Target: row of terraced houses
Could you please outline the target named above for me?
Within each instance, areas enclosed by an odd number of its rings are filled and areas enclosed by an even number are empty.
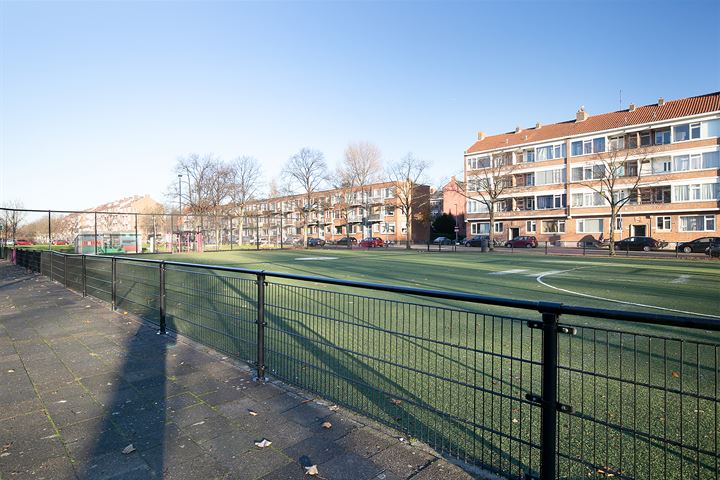
[[[717,234],[720,203],[720,96],[718,92],[710,94],[640,106],[630,105],[628,109],[593,116],[581,108],[573,120],[547,125],[537,124],[533,127],[488,136],[479,131],[476,142],[465,151],[462,195],[447,186],[443,189],[445,198],[443,212],[464,215],[464,233],[471,235],[487,234],[492,227],[497,238],[507,239],[522,235],[534,235],[538,240],[571,245],[589,236],[608,238],[610,227],[610,208],[594,186],[602,172],[603,159],[623,150],[626,163],[615,187],[618,195],[630,197],[616,221],[615,237],[649,236],[668,241],[684,241],[700,236]],[[414,217],[409,227],[393,194],[394,186],[387,182],[370,185],[351,193],[332,190],[314,193],[313,197],[321,207],[313,212],[308,234],[333,241],[346,236],[378,236],[386,240],[403,241],[408,227],[414,242],[425,242],[429,237],[430,186],[418,184],[414,197]],[[275,217],[260,232],[261,238],[278,232],[278,212],[288,216],[283,228],[286,237],[302,234],[303,224],[291,215],[304,203],[302,194],[256,201],[250,208],[259,212],[271,212]],[[488,209],[479,199],[482,171],[489,165],[499,165],[508,172],[511,184],[503,192],[495,206],[494,225],[490,225]]]
[[[468,234],[486,234],[490,228],[488,211],[478,199],[482,188],[473,188],[473,181],[486,164],[500,162],[511,174],[511,185],[503,192],[495,206],[494,231],[499,237],[512,238],[519,235],[534,235],[541,241],[575,242],[588,236],[608,238],[610,227],[610,210],[598,186],[609,156],[616,162],[619,151],[625,164],[616,176],[615,194],[629,200],[616,220],[616,239],[631,236],[649,236],[668,241],[686,241],[702,235],[717,235],[720,201],[720,92],[670,101],[659,99],[658,103],[592,116],[581,107],[574,120],[526,129],[518,128],[511,132],[488,136],[480,132],[476,141],[465,153],[465,176],[467,183],[466,221]]]

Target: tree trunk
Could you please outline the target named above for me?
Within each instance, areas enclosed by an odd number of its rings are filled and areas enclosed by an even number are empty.
[[[406,249],[410,249],[411,247],[410,243],[411,221],[411,214],[410,209],[406,209],[405,218],[406,216]]]
[[[489,243],[488,247],[490,251],[494,251],[494,203],[489,209]]]
[[[615,205],[611,205],[611,212],[609,234],[609,256],[615,256],[615,241],[614,237],[616,221],[617,213]]]

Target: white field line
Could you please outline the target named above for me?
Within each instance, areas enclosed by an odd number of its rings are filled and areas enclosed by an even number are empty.
[[[305,261],[324,260],[334,260],[338,258],[339,257],[296,257],[295,260],[300,261]]]
[[[670,282],[670,283],[677,284],[683,284],[687,283],[689,278],[691,278],[691,275],[680,275],[675,279]]]
[[[500,271],[494,272],[492,272],[488,275],[502,275],[513,274],[522,273],[527,271],[527,269],[511,269],[513,270]]]
[[[529,274],[526,274],[527,277],[538,277],[548,275],[550,275],[563,272],[563,271],[552,270],[554,271],[537,272]],[[570,270],[565,270],[568,271]]]
[[[607,298],[573,291],[553,286],[543,281],[543,276],[551,274],[549,273],[538,276],[536,279],[540,284],[552,289],[574,295],[600,300],[634,306],[649,308],[678,313],[707,317],[716,319],[720,319],[720,316],[713,315],[681,310],[657,306],[638,303]],[[564,273],[585,267],[578,267],[570,270],[560,271],[555,273]]]

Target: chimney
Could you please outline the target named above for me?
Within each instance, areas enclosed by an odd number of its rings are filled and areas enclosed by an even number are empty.
[[[663,106],[665,103],[665,101],[663,97],[660,97],[658,100],[657,105],[659,106]]]
[[[481,141],[486,137],[484,132],[480,131],[479,131],[477,135],[478,142],[479,141]]]
[[[522,130],[520,126],[516,126],[515,133],[520,133]]]
[[[634,112],[636,109],[636,105],[634,103],[630,103],[632,104],[629,104],[628,111],[630,112]]]
[[[543,126],[542,125],[540,122],[536,122],[535,129],[539,129]]]
[[[579,110],[576,113],[576,121],[579,122],[586,121],[589,116],[585,110],[584,111],[584,106],[581,106]]]

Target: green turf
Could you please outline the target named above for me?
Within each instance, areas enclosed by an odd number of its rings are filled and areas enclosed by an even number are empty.
[[[539,441],[540,408],[523,400],[526,393],[540,393],[541,333],[518,318],[539,319],[538,313],[328,286],[317,282],[291,282],[270,278],[266,291],[266,363],[271,374],[398,428],[454,456],[517,475],[538,470],[540,453],[535,446]],[[720,417],[718,413],[718,371],[720,338],[717,334],[568,316],[561,321],[578,327],[577,336],[559,336],[559,401],[575,407],[576,415],[559,414],[560,478],[575,478],[716,478]],[[166,255],[153,258],[298,273],[616,309],[668,313],[652,306],[712,315],[718,313],[719,262],[609,258],[557,257],[532,254],[431,253],[380,250],[376,251],[316,250],[303,250]],[[255,358],[257,287],[252,276],[168,265],[166,274],[168,323],[171,328],[229,354],[253,362]],[[147,265],[118,261],[119,307],[157,319],[157,271]],[[109,262],[97,259],[90,262],[91,286],[98,296],[107,297],[109,289]],[[537,282],[537,274],[554,271],[542,280],[569,292],[558,291]],[[576,293],[648,305],[636,306],[581,296]],[[337,257],[331,260],[298,260],[309,257]]]

